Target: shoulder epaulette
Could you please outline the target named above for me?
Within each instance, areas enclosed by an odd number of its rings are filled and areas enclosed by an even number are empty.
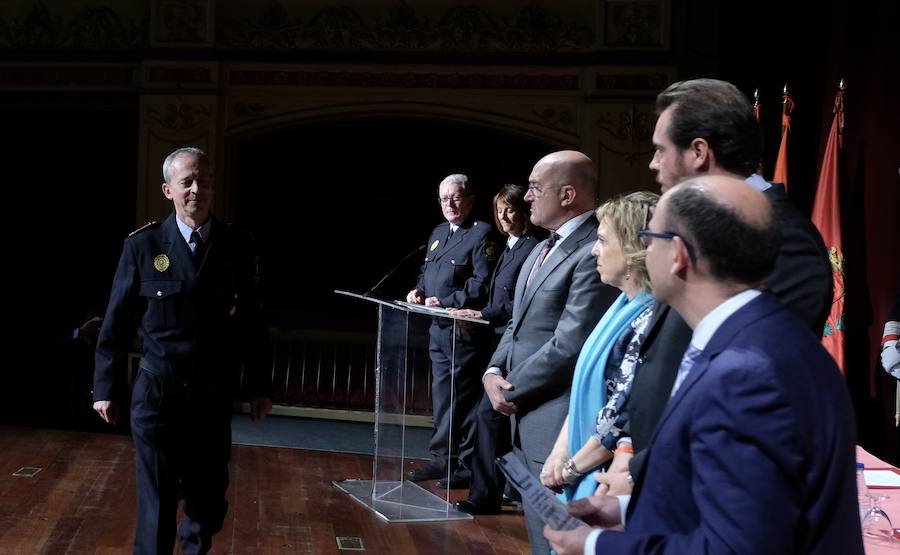
[[[161,221],[151,221],[143,226],[129,233],[128,237],[133,236],[141,232],[146,230],[155,228],[161,225]]]

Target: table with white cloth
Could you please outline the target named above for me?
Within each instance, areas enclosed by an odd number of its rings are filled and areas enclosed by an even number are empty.
[[[895,555],[900,553],[900,487],[876,487],[870,485],[870,494],[887,497],[880,502],[881,507],[889,517],[895,530],[895,536],[892,542],[864,536],[864,547],[867,555]],[[866,451],[861,447],[857,446],[857,461],[863,463],[867,471],[876,470],[889,470],[900,473],[897,468],[879,459]]]

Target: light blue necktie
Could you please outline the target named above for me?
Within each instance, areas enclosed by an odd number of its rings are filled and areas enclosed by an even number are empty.
[[[694,346],[692,343],[683,356],[675,378],[670,397],[674,396],[678,389],[684,381],[697,358],[702,351]]]

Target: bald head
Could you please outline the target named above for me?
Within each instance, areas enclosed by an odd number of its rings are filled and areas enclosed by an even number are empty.
[[[591,199],[591,205],[585,209],[592,209],[596,194],[597,180],[596,170],[593,161],[582,152],[568,150],[555,152],[545,156],[537,162],[536,167],[543,165],[547,167],[549,174],[561,184],[569,185],[575,188],[580,195]]]
[[[597,177],[593,162],[585,154],[575,151],[557,151],[541,158],[534,167],[529,178],[529,191],[525,197],[526,202],[531,203],[531,222],[536,225],[554,231],[569,220],[596,207],[596,199]]]
[[[660,200],[660,207],[666,217],[666,227],[682,235],[695,247],[698,260],[706,263],[711,277],[719,281],[737,285],[757,286],[772,272],[780,244],[780,235],[771,205],[765,196],[742,180],[722,175],[709,175],[685,181],[669,190]]]

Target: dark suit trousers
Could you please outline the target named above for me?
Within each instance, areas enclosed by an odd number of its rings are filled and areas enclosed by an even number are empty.
[[[477,402],[479,392],[484,391],[479,381],[489,355],[484,344],[487,330],[470,331],[458,328],[454,346],[453,327],[440,327],[433,323],[430,329],[430,355],[432,366],[432,393],[434,428],[429,447],[433,465],[443,467],[449,462],[452,469],[461,464],[468,467],[472,454],[474,442],[474,420],[473,408]],[[455,366],[451,369],[451,360],[455,360]]]
[[[183,500],[184,519],[177,531],[184,554],[206,553],[210,549],[212,536],[221,529],[227,509],[228,464],[231,442],[229,396],[190,387],[182,380],[166,380],[141,368],[136,377],[132,396],[131,415],[132,434],[136,453],[137,511],[134,554],[172,553],[176,535],[176,514],[179,499]]]
[[[510,418],[494,410],[488,395],[484,394],[475,410],[474,451],[470,465],[472,477],[468,500],[479,505],[496,506],[500,505],[506,477],[496,468],[495,460],[512,450],[511,429]]]

